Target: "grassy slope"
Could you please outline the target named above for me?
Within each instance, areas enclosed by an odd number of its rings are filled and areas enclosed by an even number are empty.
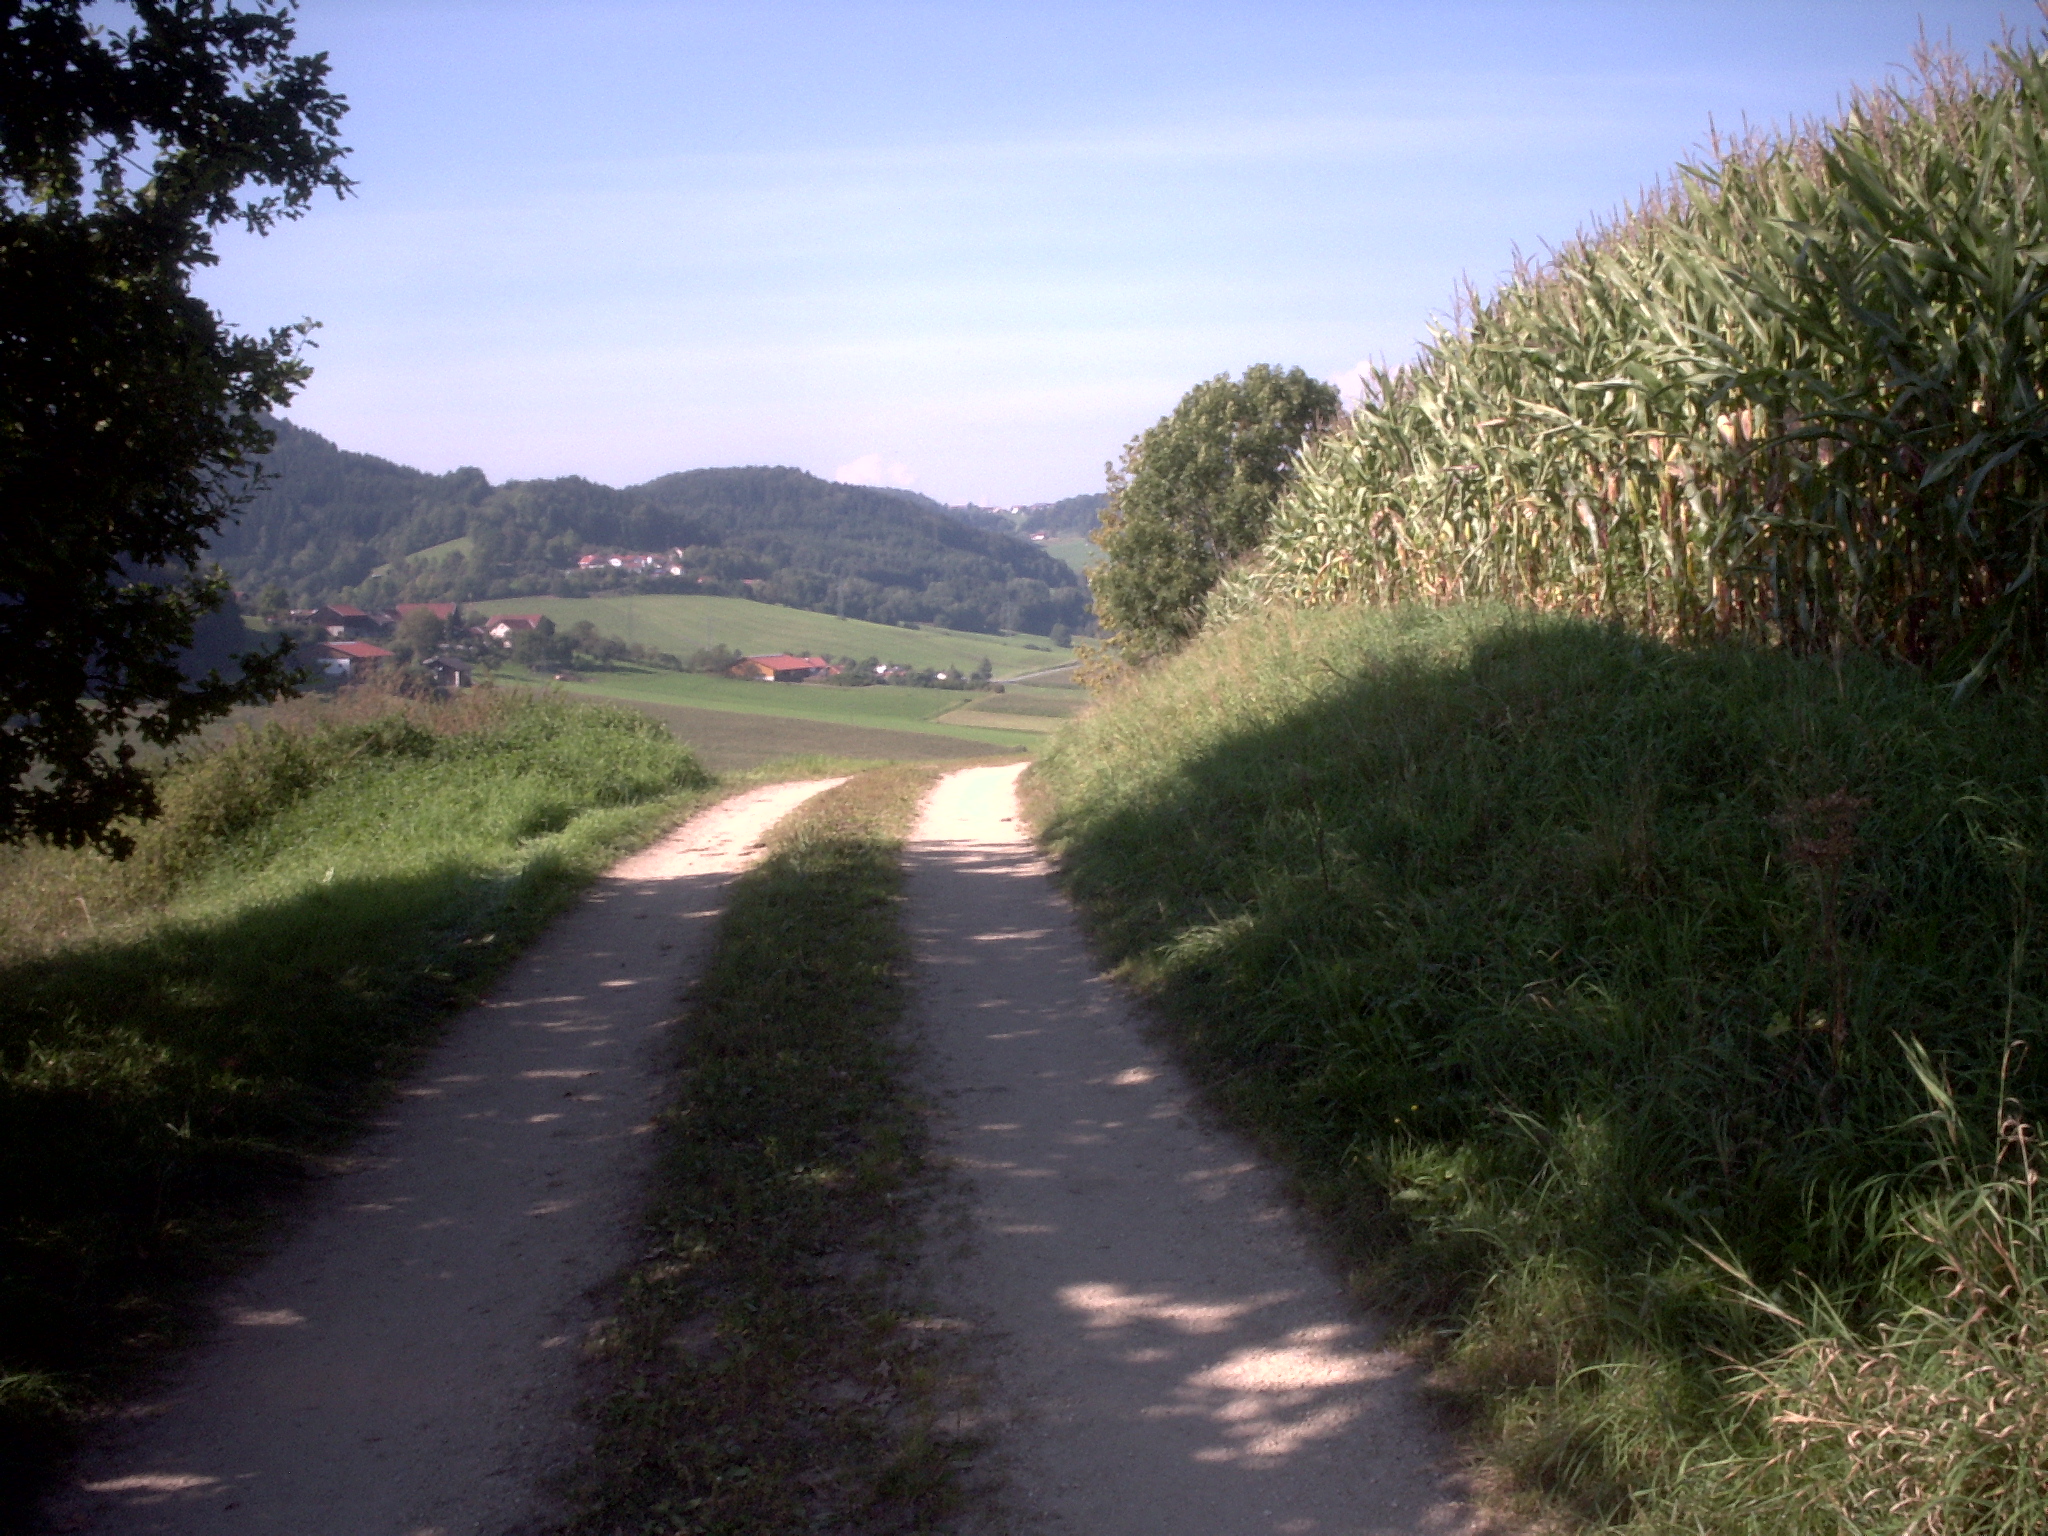
[[[443,560],[449,555],[459,553],[466,557],[473,553],[474,539],[470,536],[464,535],[415,552],[407,556],[408,560],[429,562]],[[372,576],[382,575],[390,569],[390,564],[383,564],[373,567]]]
[[[807,805],[772,835],[770,858],[737,886],[680,1040],[678,1096],[662,1118],[660,1161],[641,1259],[624,1279],[614,1325],[599,1345],[607,1373],[596,1453],[582,1475],[577,1536],[624,1533],[897,1532],[933,1529],[957,1499],[958,1472],[967,1448],[938,1428],[950,1369],[941,1320],[918,1316],[908,1276],[921,1241],[918,1193],[926,1181],[923,1116],[903,1082],[900,1029],[909,960],[896,917],[899,842],[935,769],[899,767],[861,776]]]
[[[1087,705],[1086,694],[1071,688],[1007,685],[1003,694],[970,694],[960,707],[982,713],[1035,717],[1053,720],[1064,720],[1081,712]]]
[[[95,1399],[178,1330],[181,1287],[223,1261],[310,1152],[334,1145],[425,1045],[442,1013],[472,992],[590,876],[703,797],[709,783],[687,753],[638,715],[499,691],[434,708],[357,696],[296,707],[296,723],[241,737],[171,776],[166,811],[128,867],[38,848],[0,854],[0,1510],[22,1507],[21,1491]]]
[[[1734,649],[1678,650],[1570,621],[1504,620],[1497,612],[1264,613],[1204,638],[1067,729],[1033,771],[1040,812],[1102,942],[1160,997],[1198,1068],[1288,1158],[1352,1242],[1381,1296],[1444,1339],[1448,1377],[1471,1394],[1503,1463],[1583,1515],[1695,1531],[1895,1530],[1948,1487],[1963,1502],[1942,1531],[2039,1530],[2048,1402],[2037,1345],[2048,1308],[2048,1234],[2010,1135],[2003,1174],[1986,1173],[2001,1090],[2038,1119],[2048,1050],[2004,1054],[2043,1030],[2047,737],[2040,698],[2016,692],[1958,707],[1917,677],[1851,658],[1838,664]],[[1922,1042],[1958,1108],[1932,1123],[1905,1041]],[[1761,1292],[1744,1293],[1707,1253],[1745,1268]]]
[[[587,619],[600,631],[682,656],[720,643],[750,654],[776,653],[876,656],[883,661],[918,668],[972,668],[983,655],[991,659],[999,676],[1072,659],[1071,652],[1038,637],[995,636],[929,628],[907,629],[727,597],[641,596],[630,599],[619,597],[576,599],[538,598],[495,600],[472,607],[481,613],[544,613],[562,627]]]
[[[1010,750],[959,735],[870,728],[837,723],[634,701],[632,707],[662,722],[712,773],[746,773],[773,764],[796,771],[792,760],[830,758],[842,763],[919,762],[967,759]]]
[[[570,694],[614,701],[787,718],[865,728],[942,735],[980,743],[992,750],[1009,750],[1021,742],[1005,732],[943,725],[934,718],[975,695],[936,689],[897,687],[842,688],[817,685],[771,684],[664,671],[624,669],[615,672],[587,674],[570,683],[553,685]]]
[[[1088,537],[1049,539],[1042,546],[1047,553],[1062,561],[1078,572],[1084,573],[1102,557],[1102,551]]]

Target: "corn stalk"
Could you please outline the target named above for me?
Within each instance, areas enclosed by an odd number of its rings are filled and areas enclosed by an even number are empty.
[[[1435,331],[1413,365],[1373,373],[1358,411],[1307,449],[1256,566],[1235,578],[1219,604],[1501,600],[1611,619],[1663,636],[1737,635],[1802,648],[1849,644],[1943,672],[1964,689],[2048,657],[2048,603],[2041,566],[2048,483],[2048,407],[2042,399],[2043,303],[2048,281],[2048,59],[2032,46],[1999,50],[1981,70],[1929,54],[1912,85],[1861,94],[1835,123],[1719,147],[1628,213],[1466,305],[1464,321]]]

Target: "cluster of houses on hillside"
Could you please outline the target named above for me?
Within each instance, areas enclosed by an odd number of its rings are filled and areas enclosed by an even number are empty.
[[[393,662],[397,654],[371,640],[372,636],[389,636],[407,617],[420,612],[430,613],[443,624],[446,641],[493,640],[509,646],[509,634],[537,627],[540,615],[504,616],[471,626],[462,625],[459,603],[415,603],[374,611],[346,604],[327,604],[311,609],[290,611],[289,619],[319,637],[306,648],[314,666],[330,678],[351,679]],[[456,688],[472,685],[474,664],[459,655],[437,654],[418,663],[442,687]]]
[[[318,636],[307,649],[316,668],[335,680],[352,679],[396,661],[396,653],[371,639],[391,635],[409,616],[426,611],[441,621],[448,643],[492,644],[509,649],[520,634],[535,632],[543,622],[542,614],[492,615],[472,624],[464,624],[460,605],[451,603],[401,604],[390,610],[374,611],[339,603],[290,612],[291,621]],[[843,669],[825,657],[781,653],[746,657],[728,670],[731,677],[770,682],[801,682],[839,675]],[[439,654],[418,663],[439,685],[453,689],[472,685],[473,663],[460,656]],[[876,672],[885,676],[904,673],[907,669],[877,666]]]
[[[579,558],[575,570],[587,573],[602,573],[607,570],[617,570],[626,574],[640,574],[681,576],[685,573],[682,561],[683,551],[678,547],[665,554],[644,552],[586,553]]]

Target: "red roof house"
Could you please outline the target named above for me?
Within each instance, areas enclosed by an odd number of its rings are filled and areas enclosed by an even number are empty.
[[[328,676],[351,677],[362,671],[374,669],[394,657],[392,652],[368,642],[354,641],[336,641],[318,644],[311,649],[316,663]]]
[[[730,675],[755,680],[782,682],[804,681],[816,676],[837,675],[841,669],[820,657],[778,654],[748,657],[730,669]]]
[[[502,615],[486,620],[486,633],[509,646],[515,635],[537,630],[543,616],[536,614],[520,615]]]

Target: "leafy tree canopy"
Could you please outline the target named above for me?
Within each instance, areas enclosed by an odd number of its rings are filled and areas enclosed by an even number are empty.
[[[344,191],[336,129],[346,104],[327,89],[325,56],[294,56],[291,0],[130,0],[125,6],[72,0],[0,0],[0,499],[9,520],[0,566],[0,842],[35,836],[126,851],[117,820],[155,809],[149,779],[135,764],[135,739],[166,745],[239,702],[273,696],[286,684],[282,654],[255,655],[191,681],[180,670],[198,620],[221,607],[225,583],[199,570],[208,538],[244,494],[246,468],[269,444],[260,414],[285,401],[306,373],[297,353],[305,326],[238,335],[188,290],[192,269],[215,261],[210,232],[230,222],[259,233],[301,212],[321,187]]]
[[[1341,400],[1335,388],[1301,370],[1255,365],[1237,382],[1222,374],[1188,391],[1173,413],[1127,444],[1121,465],[1109,468],[1109,501],[1093,539],[1106,556],[1088,573],[1097,612],[1107,635],[1125,658],[1136,661],[1174,649],[1199,630],[1207,593],[1230,564],[1257,549],[1300,445],[1311,429],[1336,414]]]

